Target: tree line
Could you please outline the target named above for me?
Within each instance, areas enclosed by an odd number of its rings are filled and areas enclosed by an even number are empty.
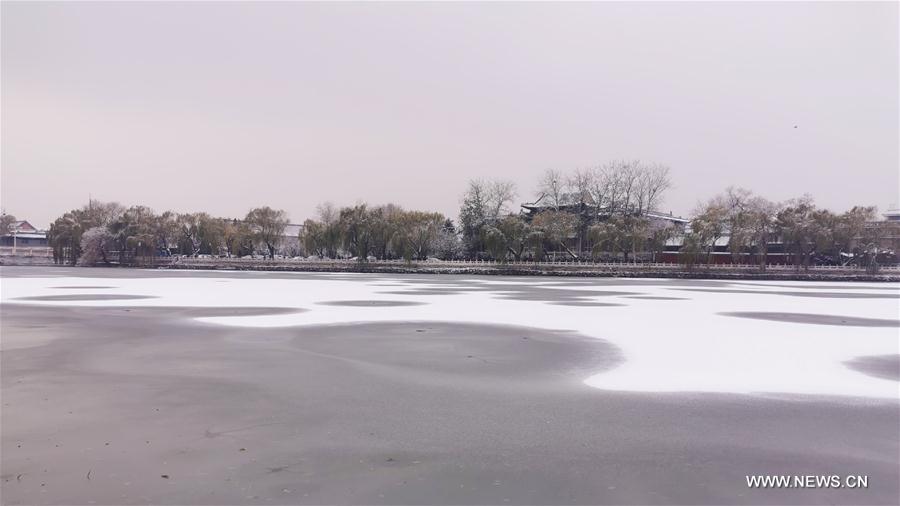
[[[897,261],[893,244],[884,247],[883,240],[898,236],[900,223],[877,220],[877,208],[873,206],[857,206],[840,213],[817,207],[812,197],[807,195],[779,203],[773,202],[742,188],[730,187],[695,209],[689,232],[685,234],[681,252],[686,263],[691,264],[703,259],[707,262],[720,238],[727,237],[727,252],[731,255],[733,263],[739,263],[741,259],[752,258],[764,271],[771,244],[779,244],[782,253],[791,257],[793,265],[806,267],[812,264],[840,265],[854,263],[867,266],[871,270],[876,270],[880,258]]]
[[[445,259],[456,257],[456,232],[452,220],[437,212],[406,210],[395,204],[372,206],[362,203],[338,209],[331,202],[317,206],[317,219],[307,219],[304,223],[300,238],[305,250],[308,254],[324,258],[339,258],[348,256],[364,261],[371,259],[390,259],[423,260],[434,255]]]
[[[266,207],[252,208],[243,219],[217,218],[204,212],[180,213],[169,211],[158,214],[148,207],[139,205],[126,208],[118,203],[92,200],[83,207],[69,211],[55,220],[48,231],[48,240],[55,261],[59,263],[92,265],[113,263],[126,264],[137,258],[177,253],[193,256],[201,254],[244,256],[262,250],[273,256],[288,222],[286,212]]]
[[[169,254],[232,256],[260,255],[274,259],[290,240],[295,245],[289,254],[330,258],[426,260],[433,257],[441,259],[539,260],[562,257],[575,260],[634,261],[657,260],[663,252],[676,253],[685,264],[709,263],[722,248],[721,239],[727,237],[727,249],[733,263],[746,263],[749,258],[764,268],[771,244],[777,244],[780,254],[791,254],[795,264],[869,262],[879,257],[879,240],[888,234],[889,223],[877,223],[875,207],[857,206],[841,214],[818,208],[809,195],[778,204],[744,189],[731,187],[696,208],[686,228],[683,221],[659,212],[665,194],[672,186],[668,166],[638,161],[615,161],[594,167],[568,171],[549,169],[536,182],[531,202],[518,206],[518,186],[510,180],[470,179],[461,198],[457,223],[438,212],[405,209],[395,204],[371,205],[364,203],[340,207],[330,203],[319,204],[314,217],[305,220],[298,237],[284,237],[288,221],[286,212],[268,207],[253,208],[242,219],[214,217],[204,212],[155,214],[150,208],[93,201],[56,219],[47,235],[58,263],[126,263],[135,258]]]
[[[528,214],[507,207],[517,195],[515,183],[507,181],[471,181],[463,197],[460,212],[461,233],[466,255],[474,258],[484,254],[498,260],[530,258],[539,260],[550,254],[561,253],[574,260],[622,255],[626,261],[629,255],[642,251],[648,245],[660,250],[668,237],[676,232],[670,227],[656,226],[647,214],[658,209],[664,194],[671,186],[668,166],[638,161],[615,161],[599,166],[567,172],[549,168],[537,182],[533,203]],[[656,240],[652,244],[645,241],[648,235]]]

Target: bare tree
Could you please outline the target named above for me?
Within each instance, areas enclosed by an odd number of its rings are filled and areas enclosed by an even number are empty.
[[[82,212],[84,217],[84,221],[92,226],[108,226],[117,219],[124,213],[125,209],[122,205],[117,202],[102,202],[98,200],[91,199],[87,205],[82,208]]]
[[[330,224],[338,221],[340,217],[340,211],[331,201],[327,201],[317,205],[316,210],[319,220],[324,224]]]
[[[558,211],[563,206],[567,203],[566,191],[567,181],[561,171],[554,169],[547,169],[541,177],[538,183],[537,190],[538,199],[546,205]]]
[[[671,182],[669,176],[669,168],[663,165],[657,164],[645,165],[638,163],[635,168],[633,174],[635,178],[635,212],[638,214],[643,214],[647,212],[655,211],[661,202],[664,192],[671,187]]]
[[[486,183],[488,211],[487,217],[492,220],[496,220],[509,211],[508,206],[512,204],[517,195],[516,186],[514,182],[506,180],[491,180]]]
[[[610,174],[610,213],[628,214],[633,212],[634,203],[633,201],[636,182],[636,174],[635,167],[638,162],[615,161],[608,166],[607,170]]]
[[[591,190],[594,184],[595,175],[593,171],[589,169],[577,169],[567,178],[566,185],[568,193],[573,204],[582,204],[589,207],[593,202]]]
[[[589,169],[577,169],[570,174],[566,182],[566,199],[571,210],[577,216],[576,231],[576,247],[579,254],[584,253],[584,243],[589,235],[589,227],[595,222],[600,210],[594,203],[591,190],[595,181],[595,173]]]
[[[15,216],[8,214],[4,213],[0,214],[0,235],[5,235],[11,232],[13,224],[17,221]]]

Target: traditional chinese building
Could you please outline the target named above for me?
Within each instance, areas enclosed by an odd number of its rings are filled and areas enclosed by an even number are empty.
[[[20,247],[25,248],[44,247],[48,247],[47,235],[46,231],[37,229],[26,220],[21,220],[12,223],[8,231],[0,237],[0,246],[7,247]]]

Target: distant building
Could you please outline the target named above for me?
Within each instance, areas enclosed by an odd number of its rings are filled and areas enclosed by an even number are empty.
[[[48,247],[47,235],[46,231],[37,229],[26,220],[21,220],[12,223],[9,230],[0,237],[0,246],[5,247],[29,248],[40,247]]]
[[[592,253],[592,243],[588,233],[590,226],[607,221],[613,216],[621,213],[621,211],[614,212],[608,208],[602,207],[598,209],[585,203],[564,204],[557,207],[544,203],[544,195],[534,202],[521,204],[526,220],[530,221],[540,214],[548,211],[557,210],[581,217],[579,226],[574,229],[566,242],[566,246],[584,257],[590,257]],[[635,211],[628,214],[646,219],[649,224],[647,231],[648,238],[657,231],[664,229],[671,230],[671,235],[680,237],[691,220],[671,214],[654,211]]]
[[[282,235],[282,239],[278,251],[279,254],[289,257],[293,257],[301,255],[303,250],[299,238],[303,228],[303,224],[287,224]]]
[[[708,251],[704,251],[700,254],[702,263],[723,264],[729,264],[734,262],[735,256],[730,249],[730,235],[726,232],[715,240]],[[767,264],[790,264],[793,260],[792,254],[786,251],[783,243],[779,237],[773,235],[767,243],[766,260]],[[671,238],[666,241],[664,252],[659,257],[659,261],[677,263],[682,261],[681,251],[685,239],[684,234]],[[758,252],[755,246],[748,251],[737,255],[738,262],[752,264],[758,262]],[[686,233],[690,233],[690,227],[687,227]]]
[[[653,226],[674,226],[682,230],[691,220],[674,215],[670,212],[666,213],[655,211],[645,211],[640,213],[641,216],[648,219]],[[588,213],[591,217],[593,222],[603,222],[613,214],[605,208],[596,209],[586,204],[566,204],[559,206],[558,210],[575,214],[579,214]],[[554,206],[542,203],[543,196],[533,203],[524,203],[520,205],[525,211],[527,217],[531,218],[544,211],[556,209]]]
[[[867,230],[866,237],[860,239],[874,243],[881,252],[891,252],[896,256],[900,250],[900,210],[899,209],[889,210],[882,214],[885,220],[866,223]]]
[[[885,219],[867,222],[863,233],[853,238],[850,242],[848,251],[841,251],[842,264],[858,260],[864,251],[875,251],[881,263],[896,263],[898,252],[900,252],[900,210],[891,210],[881,214]],[[730,248],[731,237],[727,230],[701,255],[704,263],[727,264],[737,262],[751,264],[759,262],[760,250],[754,245],[735,255]],[[793,264],[796,260],[795,253],[779,234],[770,234],[765,250],[765,256],[767,264]],[[679,262],[681,258],[681,249],[686,238],[682,235],[670,238],[666,243],[665,250],[660,259],[667,262]],[[835,261],[821,256],[816,257],[819,253],[814,251],[813,262],[821,264]],[[684,231],[690,234],[690,224]]]

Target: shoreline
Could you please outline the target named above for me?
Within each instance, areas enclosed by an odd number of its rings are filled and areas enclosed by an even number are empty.
[[[900,282],[900,271],[886,272],[872,275],[852,269],[794,271],[781,268],[761,272],[757,270],[737,267],[697,267],[691,270],[672,267],[662,268],[653,268],[637,265],[606,266],[577,264],[511,265],[494,264],[432,265],[417,263],[408,264],[388,263],[327,262],[316,263],[310,262],[233,262],[197,261],[192,259],[189,263],[161,263],[139,266],[102,266],[85,268],[106,268],[182,270],[245,271],[274,272],[316,272],[406,274],[466,275],[489,276],[529,276],[607,278],[613,277],[628,278],[722,280],[803,281]],[[76,266],[36,263],[10,263],[6,257],[1,266],[66,267],[71,268]]]
[[[400,274],[425,274],[499,276],[585,277],[598,278],[620,277],[625,278],[736,280],[809,281],[827,281],[896,282],[900,281],[900,274],[878,274],[874,275],[841,273],[803,272],[798,273],[770,272],[763,273],[742,271],[728,272],[700,270],[656,271],[645,269],[611,269],[556,266],[556,268],[543,266],[538,268],[489,266],[483,267],[432,267],[422,266],[408,267],[394,266],[352,265],[344,267],[329,266],[325,267],[298,265],[247,266],[217,265],[178,265],[156,268],[174,270],[272,271],[277,272],[338,272]]]

